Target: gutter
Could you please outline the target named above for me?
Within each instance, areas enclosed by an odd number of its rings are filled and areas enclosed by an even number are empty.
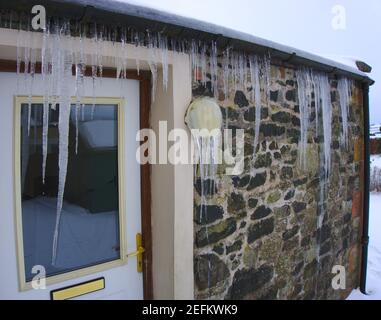
[[[370,187],[370,149],[369,136],[370,132],[369,111],[369,84],[365,83],[363,85],[363,95],[364,129],[364,186],[363,209],[362,234],[361,244],[362,248],[361,264],[360,283],[360,290],[363,294],[367,295],[366,288],[367,269],[368,257],[369,231],[369,209]]]

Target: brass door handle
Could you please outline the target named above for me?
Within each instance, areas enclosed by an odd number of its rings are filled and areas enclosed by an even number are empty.
[[[143,261],[143,253],[145,252],[145,248],[142,245],[142,235],[139,233],[137,233],[136,236],[136,251],[132,252],[127,254],[127,258],[133,257],[137,257],[137,272],[140,273],[143,271],[143,265],[142,267]]]
[[[145,252],[145,249],[144,248],[140,246],[136,251],[132,252],[127,254],[127,257],[134,257],[140,255]]]

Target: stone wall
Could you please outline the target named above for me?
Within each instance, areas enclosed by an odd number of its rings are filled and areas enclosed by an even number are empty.
[[[333,114],[332,167],[327,197],[322,205],[318,205],[320,191],[319,184],[321,136],[315,137],[316,115],[312,112],[311,119],[313,123],[309,130],[307,161],[308,167],[305,172],[298,167],[298,142],[300,135],[300,117],[297,99],[297,83],[294,69],[271,65],[271,88],[270,101],[266,102],[264,92],[262,99],[262,118],[259,139],[260,143],[255,161],[255,176],[250,176],[250,163],[253,159],[253,140],[255,117],[255,108],[249,99],[251,87],[239,88],[226,99],[219,91],[219,102],[224,116],[229,113],[229,128],[245,128],[245,172],[239,176],[228,176],[221,174],[214,182],[208,181],[207,214],[200,220],[200,180],[195,180],[195,224],[194,247],[195,299],[341,299],[346,297],[353,287],[357,287],[359,282],[362,194],[363,148],[362,96],[360,83],[355,83],[350,108],[349,151],[339,145],[341,123],[336,81],[330,79]],[[346,284],[347,290],[333,290],[331,286],[333,265],[343,265],[347,272]],[[209,82],[205,88],[200,82],[194,82],[193,96],[211,95]],[[317,230],[319,214],[324,217],[321,229]]]

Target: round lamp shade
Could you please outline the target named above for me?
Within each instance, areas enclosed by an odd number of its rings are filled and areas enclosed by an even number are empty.
[[[197,129],[199,130],[206,129],[211,132],[216,129],[221,129],[222,125],[222,113],[220,108],[215,99],[208,97],[202,97],[194,100],[189,106],[186,113],[185,118],[185,122],[190,129]]]

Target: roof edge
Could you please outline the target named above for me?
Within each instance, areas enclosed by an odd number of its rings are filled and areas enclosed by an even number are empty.
[[[238,41],[244,43],[246,47],[253,46],[251,50],[255,51],[258,47],[269,50],[271,55],[283,61],[291,63],[300,64],[322,70],[329,73],[336,73],[352,77],[372,85],[375,81],[365,73],[355,68],[333,60],[295,48],[264,39],[256,36],[192,18],[182,16],[166,12],[151,8],[123,2],[108,0],[54,0],[49,3],[60,3],[85,7],[92,7],[98,10],[110,13],[115,13],[127,16],[149,20],[167,25],[171,25],[196,31],[207,34],[216,39],[225,38],[229,44],[230,41]]]

